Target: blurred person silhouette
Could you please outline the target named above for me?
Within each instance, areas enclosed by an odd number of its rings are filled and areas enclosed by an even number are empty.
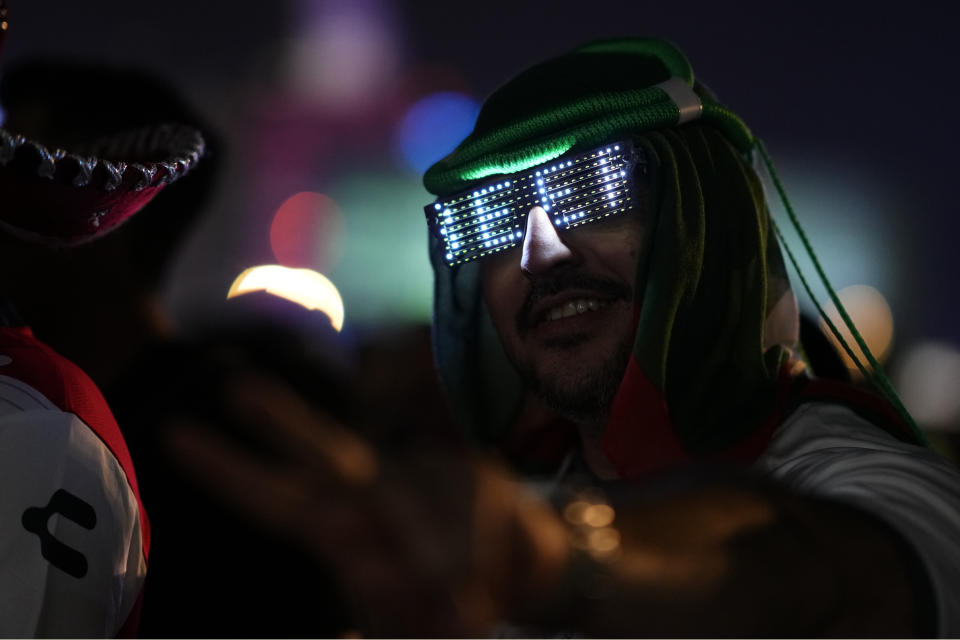
[[[444,398],[474,446],[419,446],[397,451],[375,446],[280,381],[252,373],[237,378],[229,390],[235,421],[255,433],[266,456],[185,421],[170,435],[188,469],[238,508],[255,516],[334,567],[366,633],[387,636],[573,633],[599,636],[956,636],[960,628],[960,479],[957,470],[928,449],[877,367],[867,372],[882,393],[814,377],[797,350],[798,312],[758,172],[765,167],[787,204],[764,148],[739,118],[697,81],[683,52],[662,39],[629,38],[593,42],[528,68],[486,99],[472,132],[452,153],[425,172],[424,185],[438,198],[425,208],[435,280],[433,339]],[[515,471],[534,479],[537,492],[517,481]],[[493,462],[477,448],[498,451],[502,462]]]
[[[130,455],[116,421],[95,382],[78,366],[36,337],[30,327],[35,309],[26,301],[39,301],[45,314],[58,314],[67,322],[87,314],[86,300],[61,300],[56,278],[68,276],[58,269],[67,256],[99,240],[122,224],[198,161],[205,145],[199,132],[181,125],[151,121],[134,130],[99,131],[44,128],[33,110],[12,110],[0,125],[0,452],[1,462],[0,590],[0,635],[12,637],[113,637],[135,633],[150,549],[150,530]],[[59,107],[65,110],[84,99],[83,87],[76,87]],[[9,24],[5,3],[0,1],[0,49]]]
[[[201,217],[216,188],[224,157],[224,144],[214,127],[192,108],[176,88],[146,70],[51,59],[23,61],[4,75],[0,95],[10,123],[19,122],[21,130],[35,128],[64,141],[139,129],[153,122],[178,122],[204,132],[205,158],[174,188],[156,194],[148,209],[99,242],[52,254],[31,278],[44,286],[18,288],[17,303],[42,338],[81,365],[102,388],[136,461],[143,499],[150,507],[152,530],[151,561],[140,618],[139,634],[150,637],[266,637],[274,634],[280,620],[287,636],[333,635],[342,627],[335,604],[327,604],[317,616],[318,602],[337,603],[339,597],[309,554],[288,546],[232,512],[182,474],[165,440],[165,426],[175,415],[202,419],[241,438],[223,416],[222,388],[237,371],[268,371],[294,384],[299,391],[334,410],[347,398],[316,351],[277,321],[279,302],[231,301],[228,310],[234,319],[185,334],[175,326],[159,300],[167,273],[183,240]],[[82,90],[89,98],[78,105],[70,99]],[[84,308],[82,316],[62,313],[64,308]],[[301,587],[306,579],[314,586],[308,591]]]

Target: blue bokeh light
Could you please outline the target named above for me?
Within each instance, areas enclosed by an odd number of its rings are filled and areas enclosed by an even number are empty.
[[[449,153],[471,132],[480,108],[479,103],[469,96],[454,92],[437,92],[429,95],[419,100],[410,107],[398,124],[394,138],[397,151],[407,165],[419,173],[423,172],[431,165]]]

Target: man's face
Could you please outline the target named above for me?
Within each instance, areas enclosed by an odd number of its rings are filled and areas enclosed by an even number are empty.
[[[506,353],[528,387],[557,412],[579,423],[594,424],[603,421],[622,378],[633,345],[635,329],[636,272],[643,241],[643,199],[628,213],[559,233],[546,212],[538,206],[530,210],[523,245],[484,258],[481,266],[483,295]]]

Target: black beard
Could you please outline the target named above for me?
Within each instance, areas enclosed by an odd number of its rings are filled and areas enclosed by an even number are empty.
[[[538,374],[531,362],[520,361],[513,352],[507,354],[527,388],[549,407],[563,417],[581,426],[602,429],[605,425],[614,398],[619,388],[632,352],[634,336],[628,334],[618,346],[614,355],[593,371],[586,372],[576,381],[564,381],[555,377],[548,379]],[[586,336],[574,336],[555,342],[549,346],[560,349],[569,349],[583,342]]]

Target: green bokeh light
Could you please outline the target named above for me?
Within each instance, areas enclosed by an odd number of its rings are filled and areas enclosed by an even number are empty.
[[[423,188],[418,177],[412,175],[383,172],[354,172],[337,181],[327,191],[343,211],[346,222],[342,257],[329,276],[342,294],[347,322],[356,325],[394,324],[401,322],[430,322],[433,279],[427,250],[427,229],[423,214],[423,205],[432,198]]]

